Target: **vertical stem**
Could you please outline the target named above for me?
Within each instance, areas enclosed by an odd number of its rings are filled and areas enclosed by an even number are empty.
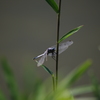
[[[57,89],[58,81],[58,62],[59,50],[59,45],[58,40],[59,42],[59,36],[60,24],[60,17],[61,5],[61,0],[58,1],[59,7],[59,13],[57,15],[57,41],[56,42],[57,48],[56,61],[56,87]]]
[[[55,79],[54,75],[52,75],[53,86],[53,90],[55,93]]]

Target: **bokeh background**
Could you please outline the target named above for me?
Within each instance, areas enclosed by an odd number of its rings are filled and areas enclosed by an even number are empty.
[[[49,47],[56,44],[56,30],[57,16],[53,9],[49,6],[45,0],[28,0],[30,1],[24,0],[0,0],[0,57],[1,59],[3,55],[4,56],[6,57],[13,71],[18,84],[21,91],[25,90],[30,93],[34,87],[31,87],[35,80],[36,82],[35,78],[36,77],[40,77],[43,80],[49,77],[49,74],[45,72],[43,68],[39,67],[37,67],[35,62],[31,59],[34,57],[42,53]],[[93,60],[93,64],[91,68],[95,73],[95,74],[99,79],[100,73],[100,53],[99,49],[100,45],[100,1],[98,0],[62,0],[61,18],[60,37],[72,29],[77,27],[81,25],[85,26],[79,31],[65,40],[73,40],[74,44],[63,53],[59,56],[59,76],[64,77],[69,73],[76,67],[86,60],[86,59],[90,58]],[[1,66],[0,68],[0,85],[1,89],[5,92],[6,96],[8,91],[5,82]],[[87,72],[75,85],[88,84],[90,83],[89,77]],[[54,72],[55,72],[55,61],[49,57],[48,56],[48,61],[44,63],[44,64]],[[34,74],[35,73],[35,77],[34,77],[33,78]]]

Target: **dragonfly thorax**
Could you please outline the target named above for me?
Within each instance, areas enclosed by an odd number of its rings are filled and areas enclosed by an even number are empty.
[[[48,48],[47,55],[51,54],[54,55],[55,53],[55,48]]]

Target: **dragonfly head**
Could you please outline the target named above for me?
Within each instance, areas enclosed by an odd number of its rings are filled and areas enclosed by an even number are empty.
[[[55,48],[48,48],[47,55],[52,54],[53,56],[55,52]]]

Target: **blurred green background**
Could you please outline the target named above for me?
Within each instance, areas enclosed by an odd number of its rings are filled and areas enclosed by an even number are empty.
[[[42,79],[49,77],[49,73],[48,75],[40,66],[40,68],[36,67],[36,63],[32,60],[32,58],[42,53],[49,47],[55,44],[56,42],[56,27],[57,15],[52,9],[45,1],[46,0],[28,0],[30,1],[24,0],[14,0],[16,1],[10,0],[0,0],[0,58],[3,56],[7,57],[9,63],[14,73],[20,89],[22,91],[27,90],[27,92],[31,92],[32,90],[32,84],[33,84],[35,80],[36,82],[35,77],[39,77]],[[79,31],[70,37],[65,41],[73,39],[74,43],[70,48],[60,55],[59,62],[59,72],[60,76],[64,77],[65,76],[73,69],[78,65],[83,62],[88,58],[89,58],[93,59],[93,63],[92,68],[94,71],[97,77],[99,77],[100,75],[100,52],[98,48],[100,45],[100,1],[98,0],[66,0],[62,0],[61,20],[60,37],[72,29],[77,27],[81,25],[85,26]],[[7,87],[3,78],[3,73],[1,67],[0,68],[0,86],[4,92],[8,95],[8,92]],[[44,63],[48,67],[54,72],[55,72],[55,61],[48,57],[48,61]],[[80,81],[74,85],[84,84],[88,84],[90,81],[88,77],[87,78],[88,74],[85,74]],[[34,78],[34,73],[36,73],[36,75]]]

